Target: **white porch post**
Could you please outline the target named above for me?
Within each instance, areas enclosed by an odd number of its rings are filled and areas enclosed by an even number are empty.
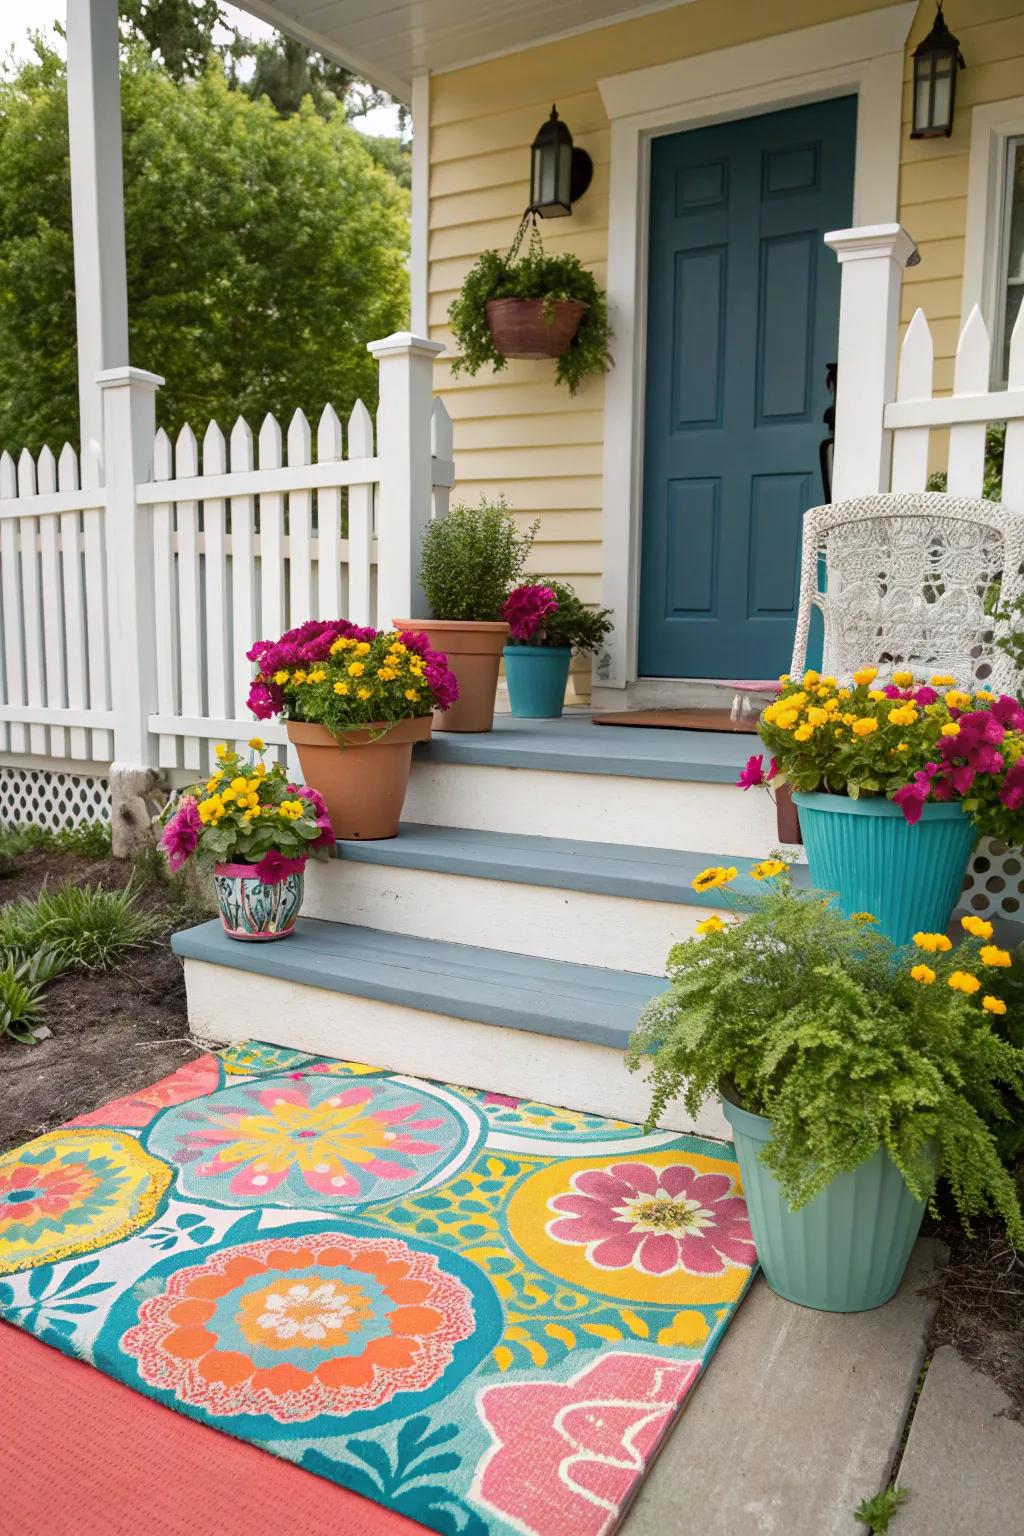
[[[425,617],[425,600],[417,578],[423,529],[430,520],[432,504],[431,424],[433,400],[433,361],[444,349],[443,344],[404,331],[367,344],[379,367],[379,402],[377,418],[377,455],[381,464],[376,523],[378,547],[377,626],[386,627],[395,619]]]
[[[883,408],[894,398],[902,271],[917,251],[914,242],[900,224],[883,224],[830,232],[823,238],[841,263],[841,292],[838,350],[838,372],[832,488],[833,501],[888,490],[890,485],[891,435],[883,426]]]
[[[67,0],[67,73],[81,444],[84,463],[89,445],[103,439],[103,403],[97,378],[102,371],[128,365],[128,313],[124,222],[117,0]]]

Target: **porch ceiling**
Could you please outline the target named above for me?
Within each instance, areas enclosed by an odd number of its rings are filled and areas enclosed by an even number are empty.
[[[671,8],[689,0],[235,0],[241,8],[325,52],[400,99],[409,101],[413,75],[450,70],[492,56],[644,13]]]

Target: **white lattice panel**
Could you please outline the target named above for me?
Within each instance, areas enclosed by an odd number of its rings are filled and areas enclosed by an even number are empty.
[[[969,868],[965,882],[962,905],[983,916],[1004,916],[1019,922],[1024,912],[1024,852],[994,840],[982,839]]]
[[[110,785],[106,778],[80,775],[58,771],[5,767],[0,769],[0,823],[18,824],[31,823],[57,830],[84,822],[110,819]]]

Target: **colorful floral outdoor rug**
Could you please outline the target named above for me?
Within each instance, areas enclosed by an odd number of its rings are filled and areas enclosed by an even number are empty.
[[[391,1075],[366,1067],[249,1043],[190,1063],[152,1088],[112,1103],[0,1159],[0,1315],[171,1408],[271,1451],[449,1536],[603,1536],[614,1528],[752,1278],[755,1256],[736,1169],[726,1146],[506,1097]]]

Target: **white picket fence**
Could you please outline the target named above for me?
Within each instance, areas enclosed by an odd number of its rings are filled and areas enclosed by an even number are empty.
[[[43,820],[65,821],[69,813],[65,782],[53,806],[34,778],[40,770],[82,771],[83,809],[95,815],[95,774],[115,759],[196,775],[207,772],[216,740],[244,741],[255,729],[245,705],[253,670],[244,653],[258,637],[274,636],[310,618],[345,616],[365,625],[423,611],[413,579],[423,524],[446,512],[453,479],[451,424],[443,403],[431,395],[431,361],[437,345],[402,336],[375,345],[381,374],[377,426],[360,400],[344,427],[332,405],[325,406],[314,437],[304,413],[296,411],[286,429],[268,415],[256,435],[240,417],[227,439],[216,421],[205,427],[201,448],[191,426],[182,427],[173,444],[164,431],[152,432],[153,382],[127,376],[115,381],[103,450],[91,454],[81,474],[75,449],[0,457],[0,818],[29,797]],[[269,721],[259,732],[270,743],[284,743],[283,727]]]

